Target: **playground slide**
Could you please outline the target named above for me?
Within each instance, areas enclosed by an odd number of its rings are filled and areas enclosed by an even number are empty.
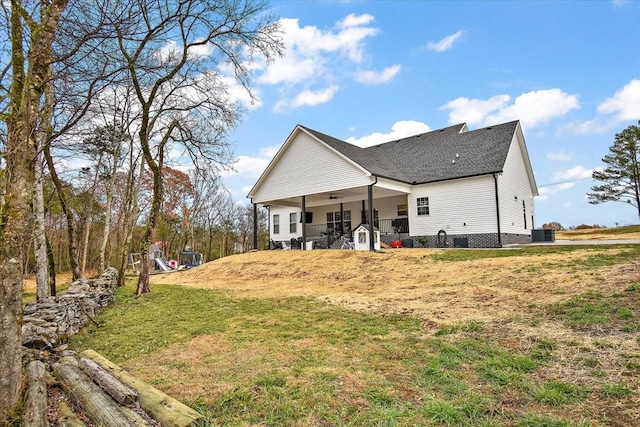
[[[165,262],[162,258],[155,258],[155,261],[161,270],[166,271],[170,271],[172,270]]]

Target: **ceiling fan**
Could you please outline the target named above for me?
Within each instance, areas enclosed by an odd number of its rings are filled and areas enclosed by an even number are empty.
[[[339,198],[339,196],[332,193],[330,193],[328,197],[329,200],[335,200],[341,198],[340,196]]]

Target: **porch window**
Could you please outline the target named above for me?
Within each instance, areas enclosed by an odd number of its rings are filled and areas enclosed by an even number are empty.
[[[408,216],[408,205],[406,204],[399,204],[401,205],[397,205],[397,216]]]
[[[420,197],[416,199],[417,205],[417,215],[420,216],[428,216],[430,212],[429,209],[429,198],[427,197]]]
[[[365,225],[369,223],[369,211],[365,209],[362,213],[362,221]],[[375,227],[379,227],[379,213],[378,208],[374,208],[374,225]]]
[[[326,224],[327,230],[334,230],[340,233],[340,211],[336,212],[327,212],[327,220]],[[344,227],[343,234],[347,230],[351,230],[351,214],[350,210],[344,210],[343,213],[343,223]]]
[[[297,231],[297,213],[293,212],[295,213],[290,213],[290,233],[296,233]]]
[[[280,215],[278,214],[274,214],[273,217],[273,233],[275,234],[279,234],[280,232]]]

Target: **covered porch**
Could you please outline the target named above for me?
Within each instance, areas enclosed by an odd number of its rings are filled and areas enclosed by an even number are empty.
[[[380,240],[386,243],[399,239],[407,239],[410,234],[408,214],[408,202],[409,186],[371,176],[373,184],[351,188],[338,188],[333,191],[323,191],[315,193],[266,201],[259,204],[269,207],[269,238],[272,243],[284,242],[286,246],[295,249],[307,249],[311,244],[314,249],[342,248],[345,241],[352,241],[354,229],[361,224],[369,225],[372,234],[374,228],[380,232]],[[258,203],[252,200],[255,210]],[[257,244],[257,235],[253,241]]]

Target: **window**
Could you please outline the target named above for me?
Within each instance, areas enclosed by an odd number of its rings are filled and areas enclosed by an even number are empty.
[[[406,204],[399,204],[401,205],[397,205],[397,216],[408,216],[408,205]]]
[[[425,216],[430,214],[429,207],[429,198],[427,197],[420,197],[416,199],[417,205],[417,215],[420,216]]]
[[[297,213],[293,212],[295,213],[290,213],[290,233],[296,233],[297,231]]]
[[[278,214],[274,214],[273,217],[273,234],[279,234],[280,232],[280,215]]]
[[[526,207],[524,199],[522,202],[523,208],[524,226],[525,229],[527,229],[527,220]]]
[[[364,224],[368,224],[369,222],[368,217],[369,219],[369,212],[368,210],[364,210],[363,212],[362,210],[362,223]],[[377,208],[374,208],[374,227],[378,227],[379,225],[379,212]]]
[[[327,212],[327,220],[326,225],[328,230],[335,230],[340,233],[340,218],[341,220],[340,212]],[[351,214],[350,210],[345,210],[347,211],[343,211],[343,216],[342,220],[344,228],[343,232],[350,232],[351,228]]]

